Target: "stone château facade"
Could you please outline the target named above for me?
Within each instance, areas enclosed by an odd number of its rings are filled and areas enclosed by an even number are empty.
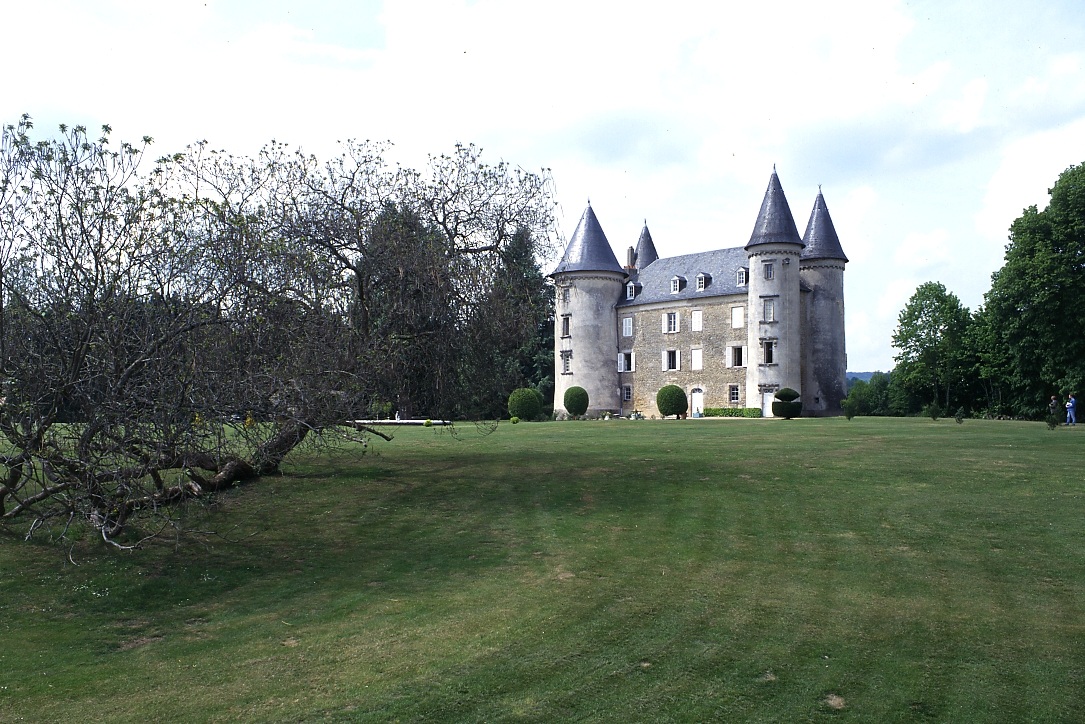
[[[590,205],[586,209],[552,277],[556,287],[555,362],[555,411],[562,414],[565,390],[576,385],[588,390],[590,415],[602,413],[658,415],[655,395],[663,385],[675,384],[686,390],[691,415],[709,408],[759,408],[770,417],[772,397],[783,386],[800,391],[805,416],[839,415],[846,392],[846,357],[844,337],[843,272],[847,263],[820,188],[804,235],[800,237],[775,169],[747,245],[660,259],[646,224],[635,247],[629,247],[626,266],[620,265]]]

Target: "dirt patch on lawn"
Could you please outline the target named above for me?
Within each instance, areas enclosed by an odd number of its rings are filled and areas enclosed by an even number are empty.
[[[843,697],[836,694],[828,694],[824,700],[825,705],[831,709],[836,710],[841,710],[846,707],[846,703]]]

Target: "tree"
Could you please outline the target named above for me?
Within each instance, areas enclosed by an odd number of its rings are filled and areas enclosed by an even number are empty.
[[[676,385],[664,385],[657,393],[656,404],[660,414],[664,417],[672,415],[680,416],[686,412],[688,408],[688,401],[682,388]]]
[[[1042,417],[1049,394],[1081,390],[1085,385],[1085,257],[1085,164],[1067,168],[1049,191],[1050,200],[1046,210],[1029,207],[1012,224],[1003,267],[993,274],[991,288],[985,296],[986,334],[984,373],[991,384],[1005,388],[1005,405],[1016,414]]]
[[[960,402],[953,396],[961,394],[966,371],[970,366],[966,337],[971,318],[968,309],[962,306],[958,298],[947,291],[942,283],[928,282],[918,288],[900,314],[897,328],[893,336],[893,344],[899,351],[895,358],[897,365],[893,372],[892,380],[909,398],[905,404],[908,412],[916,412],[915,405],[922,400],[941,404],[946,409],[950,409],[952,402]]]
[[[95,139],[82,127],[62,127],[59,138],[34,141],[26,118],[19,126],[6,126],[0,148],[0,262],[0,278],[10,301],[2,309],[0,429],[7,447],[0,457],[0,521],[29,520],[27,536],[50,527],[57,537],[84,522],[113,545],[134,545],[174,523],[172,506],[272,473],[298,445],[333,444],[360,431],[356,419],[375,405],[391,403],[435,417],[452,415],[474,382],[459,370],[473,352],[467,321],[485,316],[498,259],[517,229],[525,229],[536,251],[550,243],[548,178],[482,163],[471,146],[432,160],[426,173],[388,166],[375,146],[351,143],[329,164],[273,143],[254,159],[232,157],[201,144],[145,167],[149,137],[140,144],[112,144],[108,127]],[[534,318],[507,333],[514,336],[533,326]]]

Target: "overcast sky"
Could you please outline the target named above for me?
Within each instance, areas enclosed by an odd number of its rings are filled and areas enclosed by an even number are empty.
[[[462,142],[482,146],[484,160],[553,170],[563,235],[568,238],[589,199],[620,261],[646,219],[661,257],[746,244],[775,164],[801,234],[820,185],[849,261],[845,277],[849,371],[889,370],[894,365],[891,338],[898,314],[919,283],[940,280],[972,310],[979,306],[1002,259],[1009,225],[1028,205],[1046,206],[1048,189],[1065,168],[1085,161],[1085,9],[1080,0],[1034,2],[927,0],[643,2],[476,0],[302,0],[37,0],[33,3],[0,0],[3,23],[0,122],[9,123],[30,112],[42,133],[61,123],[113,126],[117,141],[152,136],[161,155],[202,139],[232,152],[250,154],[272,138],[327,156],[339,138],[391,140],[395,158],[413,166]]]

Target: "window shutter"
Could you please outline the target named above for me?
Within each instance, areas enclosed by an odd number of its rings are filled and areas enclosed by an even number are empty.
[[[630,370],[627,371],[635,371],[635,352],[631,352],[630,355]]]
[[[667,334],[667,314],[663,312],[662,316],[661,329],[662,333]]]
[[[675,331],[676,333],[680,331],[680,320],[681,314],[675,311]]]
[[[661,370],[666,371],[667,369],[668,354],[667,350],[662,350]]]
[[[742,356],[743,366],[748,366],[748,350],[747,346],[742,346]]]
[[[725,355],[725,367],[729,368],[733,367],[734,351],[734,347],[727,347]]]
[[[617,371],[620,372],[626,371],[623,368],[623,354],[618,352],[617,361]]]
[[[676,349],[675,354],[676,370],[681,370],[681,351]]]

